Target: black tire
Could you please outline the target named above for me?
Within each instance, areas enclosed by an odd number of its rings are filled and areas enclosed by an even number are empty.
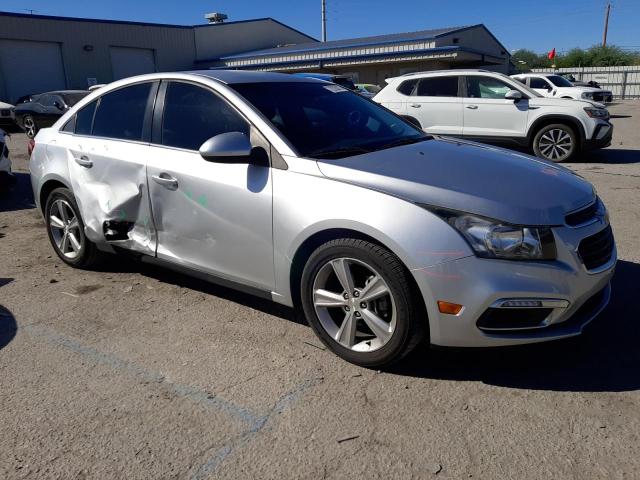
[[[423,302],[408,270],[394,254],[379,245],[364,240],[349,238],[331,240],[317,248],[308,259],[302,274],[301,285],[301,300],[305,315],[310,325],[322,342],[332,351],[349,362],[366,367],[375,367],[386,366],[398,361],[404,357],[423,341],[428,331],[428,321]],[[380,347],[372,351],[355,351],[344,346],[333,338],[323,326],[314,306],[314,283],[321,269],[331,261],[340,258],[355,259],[373,268],[383,279],[390,293],[395,311],[395,327],[389,339]]]
[[[37,134],[39,129],[38,128],[34,118],[28,114],[23,117],[22,125],[23,123],[23,128],[28,138],[33,139]]]
[[[535,155],[543,159],[559,163],[573,159],[579,151],[579,141],[578,136],[572,127],[565,124],[558,123],[544,126],[538,131],[534,137],[532,146]]]
[[[89,269],[99,265],[102,259],[105,254],[97,249],[96,245],[85,236],[84,229],[84,224],[80,212],[73,194],[68,188],[56,188],[48,196],[44,210],[45,222],[49,239],[56,253],[62,261],[71,266],[76,268]],[[62,252],[56,241],[54,231],[62,230],[58,228],[52,228],[52,222],[51,213],[58,200],[65,202],[73,212],[78,222],[78,227],[73,230],[73,234],[77,236],[80,247],[75,257],[71,258]]]

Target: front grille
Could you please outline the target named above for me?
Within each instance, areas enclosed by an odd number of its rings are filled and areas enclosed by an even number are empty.
[[[612,257],[614,245],[614,239],[611,227],[607,226],[604,230],[582,240],[578,248],[578,253],[587,270],[593,270],[607,263]]]
[[[565,221],[567,225],[571,226],[575,226],[580,225],[587,222],[591,220],[596,216],[598,209],[598,202],[596,201],[586,207],[579,210],[575,212],[569,214],[565,217]]]
[[[612,100],[612,94],[603,92],[594,92],[593,96],[593,100],[597,102],[611,102]]]
[[[11,112],[9,109],[1,109],[0,111],[0,115],[3,116],[10,116]]]

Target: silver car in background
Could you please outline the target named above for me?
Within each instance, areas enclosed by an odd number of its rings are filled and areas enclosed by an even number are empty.
[[[425,339],[435,345],[480,347],[530,343],[577,335],[607,304],[617,254],[606,210],[590,183],[566,169],[532,157],[465,141],[431,137],[386,109],[339,86],[321,80],[280,74],[234,71],[147,74],[109,84],[83,99],[52,127],[39,132],[30,165],[33,189],[55,252],[67,264],[84,269],[94,266],[104,252],[123,252],[285,304],[302,308],[311,327],[331,350],[349,362],[376,367],[399,360]]]

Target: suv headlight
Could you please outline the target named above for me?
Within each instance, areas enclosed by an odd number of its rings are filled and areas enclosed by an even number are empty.
[[[592,92],[583,92],[581,96],[582,98],[587,99],[593,99],[594,96]]]
[[[590,107],[585,107],[584,110],[587,114],[589,117],[594,118],[607,120],[610,116],[608,110],[602,108]]]
[[[443,219],[463,236],[478,257],[517,260],[552,260],[556,258],[556,249],[554,237],[550,227],[528,226],[511,225],[503,222],[466,213],[434,208],[427,206],[423,206]]]

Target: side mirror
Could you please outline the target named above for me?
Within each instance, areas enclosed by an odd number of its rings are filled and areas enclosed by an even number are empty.
[[[523,97],[521,92],[513,89],[508,91],[505,95],[505,99],[510,100],[514,100],[512,101],[516,102],[520,101]]]
[[[229,132],[214,136],[203,143],[199,150],[200,155],[206,160],[209,161],[224,163],[249,163],[249,158],[251,155],[252,147],[249,138],[246,134],[239,132]]]

